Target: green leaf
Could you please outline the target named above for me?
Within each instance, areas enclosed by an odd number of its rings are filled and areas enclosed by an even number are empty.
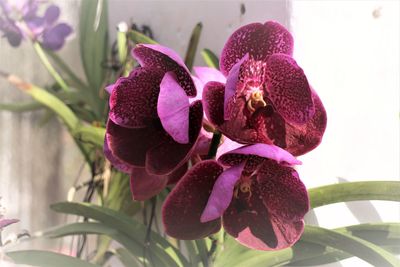
[[[88,203],[83,203],[64,202],[51,205],[52,210],[59,212],[84,216],[98,221],[110,227],[117,229],[123,233],[129,238],[141,240],[142,244],[146,239],[146,233],[147,229],[146,226],[136,222],[128,216],[120,212]],[[188,263],[185,257],[171,244],[165,239],[153,231],[151,231],[151,240],[155,242],[150,242],[149,250],[156,249],[155,244],[159,245],[171,258],[181,266],[186,266]]]
[[[41,103],[34,101],[36,102],[17,103],[0,103],[0,110],[15,112],[26,112],[38,110],[43,108],[43,106]]]
[[[127,58],[128,52],[128,51],[127,32],[118,30],[117,35],[117,40],[118,52],[119,62],[122,64],[124,64]]]
[[[326,205],[340,202],[364,200],[377,200],[400,201],[400,182],[396,181],[368,181],[366,182],[355,182],[343,183],[319,187],[308,190],[309,194],[311,207],[314,208]]]
[[[102,127],[86,126],[82,126],[75,130],[74,134],[78,140],[79,140],[85,143],[90,143],[95,145],[100,148],[102,148],[104,144],[104,140],[106,129]]]
[[[198,22],[192,32],[185,58],[185,64],[188,68],[189,70],[193,70],[192,69],[194,62],[199,41],[200,39],[202,28],[203,27],[201,22]]]
[[[198,252],[198,254],[202,263],[204,267],[208,267],[209,266],[208,261],[208,252],[206,243],[205,239],[197,239],[199,240],[195,240],[195,242]]]
[[[203,49],[201,53],[203,59],[208,66],[214,68],[219,69],[219,60],[218,58],[211,50],[207,49]]]
[[[130,39],[130,40],[136,44],[144,43],[147,44],[157,44],[157,42],[149,37],[137,31],[133,30],[129,30],[128,35]]]
[[[115,255],[120,259],[121,263],[123,263],[125,267],[139,267],[143,266],[139,263],[139,261],[132,257],[128,250],[127,250],[123,248],[118,248],[116,251]]]
[[[80,22],[80,49],[82,62],[87,79],[92,92],[93,97],[98,97],[98,93],[105,80],[105,69],[103,66],[107,60],[108,46],[108,15],[107,6],[108,4],[106,0],[91,0],[89,1],[81,1]]]
[[[10,258],[18,264],[24,264],[41,267],[72,267],[70,266],[79,267],[100,267],[100,266],[92,264],[88,262],[72,257],[52,252],[42,251],[28,250],[23,251],[15,251],[7,253]]]

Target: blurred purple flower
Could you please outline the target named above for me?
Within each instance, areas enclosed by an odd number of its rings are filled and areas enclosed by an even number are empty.
[[[56,23],[60,15],[60,11],[59,7],[52,5],[48,6],[43,16],[39,16],[37,13],[40,1],[34,0],[18,0],[14,1],[8,0],[0,0],[0,8],[2,12],[0,15],[0,30],[7,39],[11,46],[15,47],[19,46],[23,38],[27,38],[33,41],[39,41],[46,48],[52,50],[57,50],[61,49],[65,42],[66,37],[72,33],[72,28],[65,23]]]

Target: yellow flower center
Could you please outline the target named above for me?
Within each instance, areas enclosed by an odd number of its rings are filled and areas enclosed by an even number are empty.
[[[268,104],[263,100],[263,95],[262,91],[258,90],[254,90],[250,95],[248,100],[247,101],[247,107],[250,112],[253,112],[259,108],[264,107]]]

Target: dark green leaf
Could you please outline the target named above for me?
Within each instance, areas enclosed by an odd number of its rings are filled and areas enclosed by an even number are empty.
[[[143,266],[139,263],[139,261],[132,257],[130,253],[126,249],[122,248],[118,248],[116,251],[116,255],[124,265],[126,267],[139,267]]]
[[[211,50],[207,49],[203,49],[201,53],[203,59],[208,66],[214,68],[219,69],[219,60],[218,58]]]
[[[100,267],[85,261],[72,257],[61,254],[51,252],[43,251],[25,250],[27,251],[17,251],[6,253],[10,258],[18,264],[24,264],[41,267],[72,267],[70,266],[77,267]]]
[[[319,187],[308,190],[309,194],[311,207],[314,208],[326,205],[340,202],[364,200],[377,200],[400,201],[400,182],[396,181],[368,181],[366,182],[355,182],[343,183]]]
[[[189,70],[193,70],[192,69],[194,62],[199,41],[200,39],[202,28],[202,24],[200,21],[195,27],[192,32],[185,58],[185,61],[184,61]]]
[[[156,44],[158,43],[149,37],[139,32],[134,30],[130,30],[128,33],[130,40],[136,44],[144,43],[147,44]]]
[[[38,110],[44,107],[43,106],[41,103],[37,102],[28,102],[26,103],[0,103],[0,110],[15,112],[26,112]]]

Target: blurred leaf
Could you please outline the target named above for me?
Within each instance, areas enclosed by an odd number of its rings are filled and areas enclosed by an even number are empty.
[[[157,42],[149,37],[135,30],[129,30],[128,35],[131,41],[135,43],[136,44],[144,43],[147,44],[157,44]]]
[[[118,52],[119,62],[122,64],[124,64],[127,58],[128,52],[128,51],[127,32],[118,30],[117,35],[117,40]]]
[[[126,267],[141,267],[142,265],[134,258],[131,255],[126,249],[122,248],[118,248],[116,251],[116,255],[124,265]]]
[[[52,252],[42,251],[26,250],[24,251],[17,251],[6,253],[10,258],[18,264],[24,264],[41,267],[72,267],[70,266],[79,267],[100,267],[100,266],[92,264],[88,262],[72,257]]]
[[[81,126],[74,131],[74,134],[76,138],[81,141],[86,143],[90,143],[102,148],[104,144],[104,140],[106,129],[102,127],[86,126]]]
[[[197,248],[198,254],[202,263],[204,267],[208,267],[209,266],[208,259],[208,252],[206,243],[205,239],[198,239],[194,241],[196,242],[195,243]]]
[[[219,69],[219,60],[217,56],[210,50],[206,48],[202,50],[201,54],[203,58],[203,59],[208,66],[214,68]]]
[[[120,212],[87,203],[81,203],[63,202],[51,205],[52,210],[59,212],[84,216],[98,221],[110,227],[117,229],[123,233],[129,238],[141,240],[143,244],[146,238],[147,227],[141,224],[136,222],[128,216]],[[180,253],[180,251],[173,246],[165,239],[153,231],[151,231],[151,240],[155,242],[150,242],[149,251],[155,251],[155,253],[160,252],[157,245],[176,262],[181,266],[186,266],[187,262],[186,258]]]
[[[108,44],[108,21],[107,0],[92,0],[88,1],[81,1],[80,22],[80,49],[82,62],[87,79],[91,90],[92,100],[91,106],[95,109],[95,113],[101,118],[103,110],[103,104],[99,97],[99,93],[105,81],[106,70],[103,65],[107,62]]]
[[[198,255],[195,248],[195,242],[192,240],[183,240],[182,242],[184,243],[186,248],[188,252],[188,254],[190,261],[190,265],[187,266],[190,266],[194,267],[198,266],[198,264],[199,260]]]
[[[0,110],[15,112],[26,112],[38,110],[43,108],[43,106],[41,103],[37,102],[28,102],[24,103],[0,103]]]
[[[201,22],[198,22],[192,32],[185,58],[185,64],[191,72],[193,66],[199,41],[200,39],[202,28],[203,27]]]
[[[309,189],[310,204],[312,208],[314,208],[326,205],[340,202],[364,200],[377,200],[400,201],[400,182],[396,181],[369,181],[365,182],[353,182],[336,184]]]
[[[58,55],[58,54],[51,50],[44,50],[47,55],[49,55],[53,62],[55,63],[56,67],[62,71],[61,73],[66,74],[68,79],[70,83],[74,88],[83,90],[87,90],[87,86],[70,68]]]

